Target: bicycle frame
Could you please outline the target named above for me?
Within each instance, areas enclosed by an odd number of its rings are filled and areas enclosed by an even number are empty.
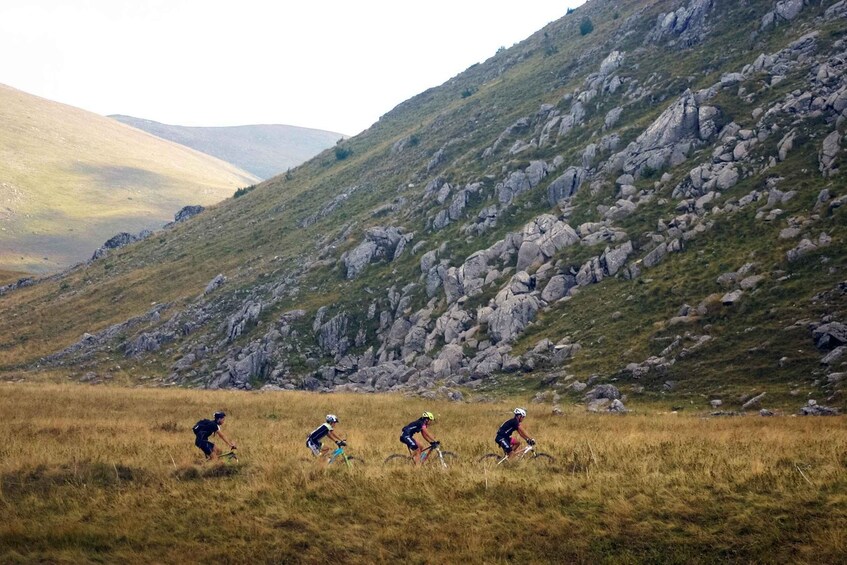
[[[525,457],[529,453],[535,451],[535,445],[526,445],[526,447],[522,450],[515,456],[517,459],[521,459]],[[497,465],[499,465],[505,461],[509,460],[509,455],[505,455],[497,461]]]
[[[420,452],[420,463],[423,465],[428,458],[430,454],[434,451],[437,453],[441,464],[443,468],[448,468],[440,448],[440,445],[434,448],[432,444]],[[412,453],[411,448],[409,451],[411,456]]]
[[[345,464],[349,467],[350,465],[348,458],[343,448],[343,447],[338,446],[332,453],[328,455],[328,461],[327,465],[332,464],[337,458],[341,457]]]

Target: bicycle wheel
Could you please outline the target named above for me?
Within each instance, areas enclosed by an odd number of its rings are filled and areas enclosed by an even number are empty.
[[[494,453],[489,453],[477,459],[479,460],[477,461],[487,468],[492,468],[497,466],[499,461],[503,458],[501,455]]]
[[[448,466],[455,464],[458,460],[458,456],[456,453],[448,451],[442,451],[440,461],[437,456],[433,455],[427,458],[426,461],[433,460],[433,464],[441,464],[443,461],[443,465]]]
[[[540,466],[546,466],[554,464],[556,461],[555,457],[545,453],[536,453],[530,460],[534,462],[535,465]]]
[[[410,456],[402,454],[392,454],[387,457],[383,462],[384,465],[399,466],[412,464],[412,459]]]
[[[365,464],[364,460],[358,457],[347,457],[347,465],[350,467],[356,467],[361,466]]]

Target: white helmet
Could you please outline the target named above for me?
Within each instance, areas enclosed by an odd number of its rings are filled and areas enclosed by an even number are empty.
[[[515,408],[514,410],[514,414],[517,416],[526,417],[526,410],[525,410],[521,408]]]
[[[331,424],[336,423],[339,421],[337,416],[333,414],[328,414],[326,417],[326,422]]]

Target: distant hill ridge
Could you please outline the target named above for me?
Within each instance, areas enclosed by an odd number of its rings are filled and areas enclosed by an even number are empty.
[[[263,179],[271,178],[303,163],[347,136],[336,132],[286,125],[267,124],[217,127],[194,127],[165,124],[150,120],[123,115],[111,115],[109,117],[158,137],[181,144],[233,164]]]
[[[0,84],[0,269],[33,273],[54,272],[88,258],[105,241],[119,232],[137,232],[160,227],[187,204],[211,205],[232,196],[235,190],[257,182],[255,176],[215,157],[145,133],[100,115],[26,93]]]

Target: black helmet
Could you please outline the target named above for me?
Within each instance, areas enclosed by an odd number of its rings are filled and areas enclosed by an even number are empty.
[[[214,420],[218,420],[223,418],[227,415],[224,412],[220,411],[214,413]]]

